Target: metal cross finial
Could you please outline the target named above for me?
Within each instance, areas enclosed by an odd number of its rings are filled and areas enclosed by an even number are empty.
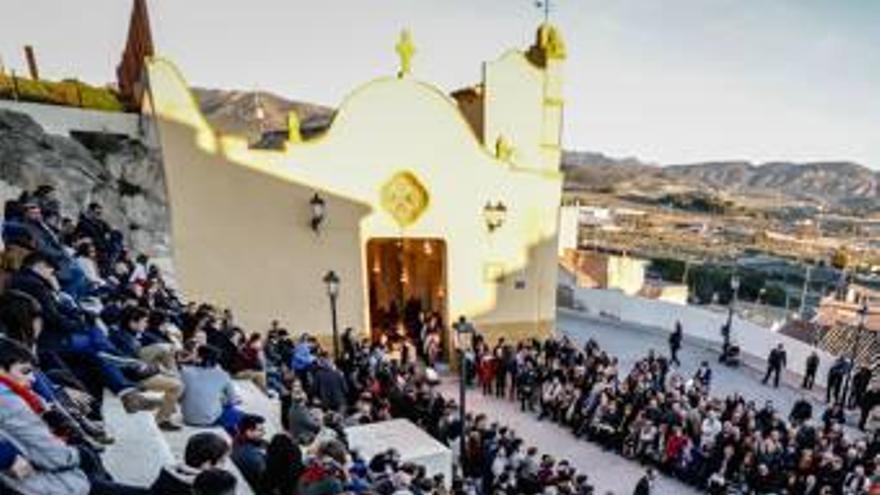
[[[416,51],[410,31],[406,29],[401,31],[399,40],[396,46],[396,51],[400,58],[400,69],[397,77],[402,77],[409,74],[411,71],[411,67],[412,59]]]
[[[551,4],[552,0],[536,0],[535,3],[536,7],[543,9],[544,17],[544,22],[549,23],[550,12],[552,8]]]

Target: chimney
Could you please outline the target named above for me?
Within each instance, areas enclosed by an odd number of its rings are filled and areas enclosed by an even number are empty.
[[[39,73],[33,48],[31,45],[25,45],[24,48],[26,58],[31,79],[35,80],[39,80]]]

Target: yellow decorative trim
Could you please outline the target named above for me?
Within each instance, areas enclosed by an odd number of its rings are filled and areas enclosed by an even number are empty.
[[[567,54],[565,43],[558,29],[554,26],[547,24],[543,24],[539,31],[539,45],[544,51],[548,59],[556,59],[560,60],[565,59]]]
[[[505,136],[499,135],[496,141],[495,145],[496,151],[496,158],[503,161],[510,161],[515,150],[513,146]]]
[[[406,227],[416,222],[428,207],[429,203],[429,195],[426,189],[413,173],[405,171],[397,173],[382,186],[381,193],[381,205],[395,220],[402,227]]]
[[[289,111],[287,120],[288,132],[288,141],[292,143],[300,143],[302,140],[300,123],[300,119],[295,111]]]
[[[491,261],[489,262],[485,262],[483,268],[483,278],[485,283],[503,283],[505,276],[505,267],[503,262]]]
[[[398,73],[398,77],[403,77],[407,75],[411,72],[411,68],[412,60],[416,52],[416,49],[412,39],[411,33],[407,28],[401,31],[399,40],[395,47],[396,52],[400,58],[400,68]]]

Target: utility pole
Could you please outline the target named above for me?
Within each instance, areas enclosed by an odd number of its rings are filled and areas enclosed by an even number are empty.
[[[810,283],[812,264],[808,264],[806,265],[805,280],[802,289],[799,312],[801,319],[805,319],[806,315],[806,301],[807,295],[809,291],[809,283]],[[806,259],[803,261],[806,263]]]

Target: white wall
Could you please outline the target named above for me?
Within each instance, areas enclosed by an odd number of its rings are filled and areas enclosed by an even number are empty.
[[[676,321],[681,321],[686,339],[699,342],[720,349],[722,341],[720,329],[727,319],[727,313],[715,313],[698,307],[681,305],[663,301],[628,296],[618,291],[574,287],[574,299],[582,303],[586,312],[593,316],[599,316],[653,328],[669,333],[673,330]],[[814,350],[813,346],[734,316],[731,335],[733,340],[748,357],[765,360],[771,348],[782,342],[787,352],[787,371],[803,376],[807,356]],[[820,364],[815,381],[824,386],[828,368],[835,357],[817,348]]]
[[[578,235],[580,224],[580,206],[572,205],[570,206],[562,206],[559,211],[558,244],[557,248],[559,256],[562,256],[567,249],[578,249]]]
[[[138,137],[141,133],[138,114],[115,112],[109,112],[35,103],[0,100],[0,108],[26,114],[40,124],[47,133],[69,136],[71,131],[108,133],[126,135],[132,137]]]

